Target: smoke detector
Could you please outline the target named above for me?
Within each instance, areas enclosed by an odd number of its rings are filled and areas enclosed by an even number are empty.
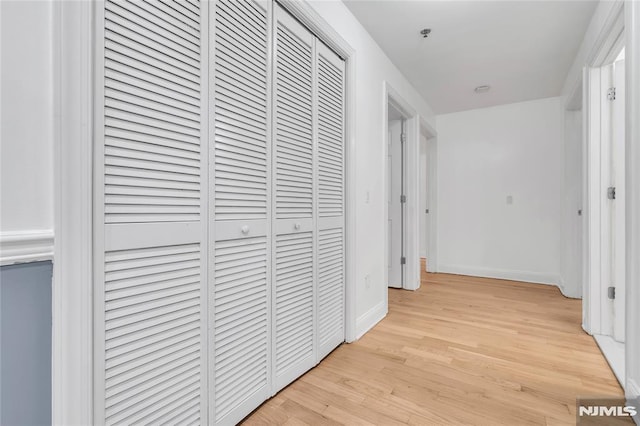
[[[488,92],[491,88],[491,86],[487,85],[481,85],[483,86],[479,86],[474,89],[475,93],[484,93]]]
[[[427,28],[420,30],[420,34],[421,34],[423,38],[427,38],[431,32],[431,29]]]

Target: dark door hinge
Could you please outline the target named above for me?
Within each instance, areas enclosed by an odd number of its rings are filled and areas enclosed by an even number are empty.
[[[401,265],[405,265],[406,263],[406,257],[402,256],[404,257],[401,257],[400,262]]]
[[[611,200],[615,200],[616,198],[616,188],[614,187],[609,187],[607,190],[607,198]]]
[[[612,300],[614,300],[616,295],[615,287],[611,286],[609,287],[608,288],[608,298]]]

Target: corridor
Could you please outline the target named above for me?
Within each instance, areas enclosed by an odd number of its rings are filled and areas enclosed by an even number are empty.
[[[554,286],[445,274],[429,274],[422,272],[422,286],[415,292],[389,289],[389,315],[356,343],[339,347],[320,364],[263,405],[245,420],[245,424],[379,424],[466,424],[555,425],[575,423],[575,400],[581,396],[622,396],[623,392],[593,339],[580,328],[581,300],[566,299]]]

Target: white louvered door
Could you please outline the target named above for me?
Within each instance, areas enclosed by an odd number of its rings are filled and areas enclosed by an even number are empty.
[[[316,305],[318,322],[317,327],[318,362],[329,353],[344,340],[345,261],[344,172],[344,61],[322,43],[318,41],[316,45],[316,60],[317,72],[316,86],[317,96],[316,118],[317,172],[315,176],[317,180],[317,207],[315,211],[317,227],[317,288]]]
[[[270,292],[270,201],[268,195],[270,180],[269,106],[270,100],[268,56],[267,3],[248,0],[219,0],[215,7],[215,69],[213,165],[214,205],[212,215],[215,224],[212,262],[213,288],[211,305],[213,326],[213,356],[212,371],[213,392],[211,399],[215,424],[235,424],[270,396]]]
[[[95,379],[94,416],[96,424],[195,424],[208,422],[206,407],[207,381],[206,301],[207,259],[206,221],[207,207],[207,118],[207,4],[194,1],[126,2],[108,0],[98,4],[97,20],[98,40],[96,78],[94,209]]]
[[[279,390],[306,371],[315,365],[314,340],[315,319],[314,300],[314,278],[315,268],[314,251],[315,237],[314,204],[314,151],[313,142],[314,120],[313,114],[314,94],[314,36],[304,27],[280,7],[276,5],[274,31],[274,138],[273,171],[274,177],[272,197],[274,206],[273,277],[272,299],[273,307],[273,324],[274,392]]]
[[[95,373],[94,418],[96,424],[236,424],[268,398],[307,371],[344,340],[345,233],[344,220],[344,62],[278,4],[268,0],[171,0],[135,1],[109,0],[97,3],[94,210]]]

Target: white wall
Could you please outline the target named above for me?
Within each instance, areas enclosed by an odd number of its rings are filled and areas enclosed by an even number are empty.
[[[438,271],[554,284],[559,281],[562,213],[563,148],[562,104],[560,97],[532,101],[438,116]],[[507,204],[507,196],[513,196],[513,204]]]
[[[1,94],[0,155],[0,233],[32,230],[51,230],[53,226],[53,125],[52,36],[52,3],[48,1],[1,1],[0,6],[1,71],[0,90]]]
[[[53,146],[52,7],[52,1],[0,1],[0,200],[0,265],[39,260],[51,260],[53,256]]]
[[[397,93],[434,127],[435,119],[432,110],[395,66],[391,62],[372,38],[341,1],[310,1],[313,8],[356,50],[355,59],[356,108],[355,125],[357,169],[356,184],[356,212],[357,218],[355,243],[357,256],[355,268],[357,281],[356,304],[357,320],[356,331],[359,336],[376,323],[386,312],[385,302],[387,289],[384,279],[387,262],[385,258],[385,241],[386,225],[384,221],[386,202],[384,198],[384,167],[385,159],[383,125],[386,120],[384,116],[383,82],[387,81]],[[367,275],[370,285],[364,285]]]
[[[563,224],[561,281],[560,285],[563,292],[567,297],[582,298],[582,259],[583,253],[582,238],[584,214],[579,215],[578,210],[584,211],[583,198],[583,179],[582,127],[583,123],[581,110],[564,112],[564,167]]]

